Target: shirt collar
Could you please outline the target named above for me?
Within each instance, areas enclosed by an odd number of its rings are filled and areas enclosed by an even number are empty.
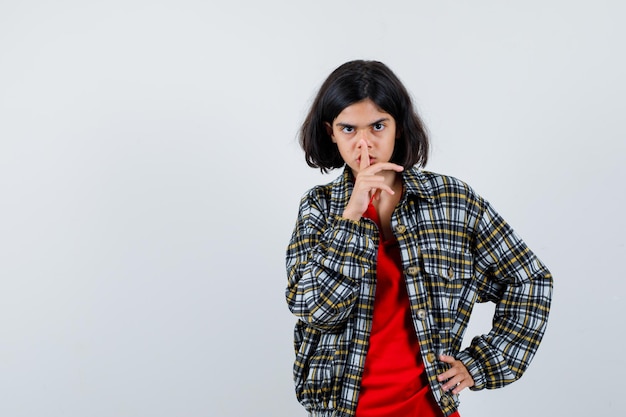
[[[429,201],[433,199],[433,191],[432,186],[426,175],[421,169],[414,167],[403,170],[403,182],[405,189],[407,195],[414,195],[418,197]]]

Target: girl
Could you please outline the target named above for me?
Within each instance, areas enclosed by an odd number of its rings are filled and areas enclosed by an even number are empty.
[[[339,67],[324,82],[301,129],[300,141],[308,164],[323,171],[344,167],[342,175],[331,183],[311,189],[301,201],[296,225],[287,250],[287,304],[298,320],[294,332],[295,361],[294,372],[297,398],[312,417],[363,417],[458,416],[458,395],[465,387],[474,390],[499,388],[520,378],[534,355],[544,333],[551,300],[552,278],[548,270],[492,207],[466,184],[454,178],[418,169],[426,165],[429,143],[424,127],[404,86],[386,65],[375,61],[351,61]],[[475,337],[470,346],[461,351],[461,345],[474,302],[495,302],[494,326],[488,334]]]

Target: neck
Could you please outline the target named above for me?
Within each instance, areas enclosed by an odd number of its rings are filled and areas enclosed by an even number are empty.
[[[400,175],[397,172],[393,171],[382,171],[378,174],[381,175],[385,178],[385,184],[389,186],[393,189],[395,190],[395,186],[396,186],[401,183],[400,179]]]

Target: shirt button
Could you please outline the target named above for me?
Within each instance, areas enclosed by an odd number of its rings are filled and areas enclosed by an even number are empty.
[[[396,233],[401,234],[405,233],[406,231],[406,226],[400,224],[395,227],[395,229]]]
[[[436,355],[434,353],[430,352],[426,355],[426,358],[429,363],[433,363],[436,359]]]
[[[454,276],[454,269],[451,267],[449,267],[447,271],[448,278],[452,279]]]
[[[426,316],[426,310],[422,309],[419,309],[417,312],[417,318],[420,320],[425,320]]]
[[[406,273],[413,276],[417,275],[419,271],[419,268],[415,266],[412,266],[407,268]]]

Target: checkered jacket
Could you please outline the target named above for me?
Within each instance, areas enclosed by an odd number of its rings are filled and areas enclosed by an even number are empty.
[[[442,390],[436,376],[446,370],[448,365],[438,360],[440,354],[452,355],[464,363],[475,382],[474,390],[499,388],[520,378],[534,355],[544,333],[551,301],[552,279],[550,272],[491,206],[467,185],[457,179],[413,168],[402,172],[404,192],[391,220],[392,228],[399,244],[413,322],[431,389],[444,414],[448,417],[458,406],[458,396]],[[295,362],[294,371],[296,396],[312,417],[347,417],[355,414],[371,326],[376,284],[376,259],[379,236],[377,226],[368,218],[352,221],[341,217],[352,191],[353,181],[351,172],[347,167],[341,176],[331,183],[311,189],[302,199],[296,225],[287,249],[286,264],[288,276],[286,299],[291,312],[298,318],[294,333]],[[473,339],[470,346],[460,352],[462,341],[474,302],[495,302],[494,326],[489,333]]]

